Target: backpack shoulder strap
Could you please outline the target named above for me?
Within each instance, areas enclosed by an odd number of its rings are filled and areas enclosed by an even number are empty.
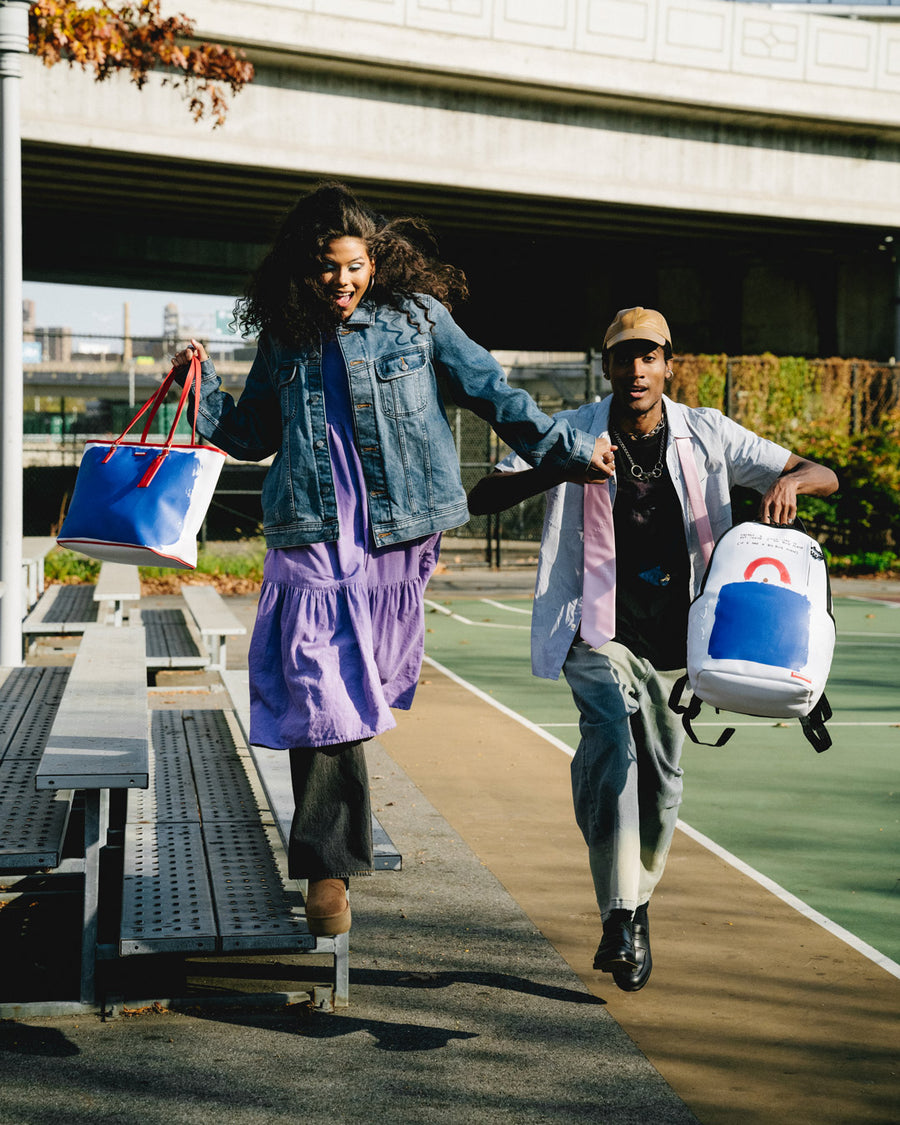
[[[799,719],[804,734],[817,753],[825,752],[832,744],[832,739],[825,725],[832,715],[832,708],[824,693],[809,714]]]
[[[688,683],[688,678],[686,674],[676,680],[669,698],[669,706],[673,712],[682,716],[682,724],[687,735],[694,744],[718,747],[725,745],[735,733],[735,728],[729,727],[724,729],[716,742],[704,742],[696,735],[692,723],[699,713],[703,701],[694,693],[686,705],[681,702]]]

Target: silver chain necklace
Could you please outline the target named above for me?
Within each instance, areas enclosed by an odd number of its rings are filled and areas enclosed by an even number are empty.
[[[658,434],[659,448],[657,464],[650,470],[646,470],[636,463],[628,450],[625,440],[617,430],[610,428],[611,436],[614,442],[623,455],[629,467],[631,474],[635,479],[643,481],[658,479],[662,476],[665,459],[666,443],[666,417],[665,412],[658,425],[648,434],[643,437],[648,438]]]

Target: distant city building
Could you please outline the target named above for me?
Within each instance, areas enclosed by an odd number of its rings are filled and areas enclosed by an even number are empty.
[[[22,357],[23,363],[29,364],[40,363],[43,359],[43,346],[35,337],[35,304],[33,300],[23,300],[22,304],[23,322],[23,334]]]
[[[42,353],[44,361],[68,362],[72,359],[73,349],[73,340],[71,328],[67,327],[50,327],[48,328],[36,328],[34,332],[34,339],[42,345]]]
[[[26,362],[54,361],[59,362],[67,362],[72,358],[73,344],[71,327],[36,327],[36,309],[34,300],[27,299],[22,301],[23,329],[23,342],[26,346],[22,355]]]
[[[174,302],[170,302],[165,307],[163,317],[163,336],[165,344],[174,349],[175,344],[179,341],[181,333],[180,330],[180,319],[178,307]]]

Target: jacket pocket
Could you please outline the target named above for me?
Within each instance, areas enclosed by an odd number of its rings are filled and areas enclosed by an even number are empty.
[[[421,412],[427,406],[431,374],[427,351],[424,347],[411,347],[378,359],[375,364],[375,370],[383,412],[390,417],[403,417]]]
[[[274,380],[278,391],[281,414],[283,423],[290,421],[296,414],[299,401],[298,388],[300,381],[297,377],[301,366],[295,361],[285,361],[278,366],[274,373]]]

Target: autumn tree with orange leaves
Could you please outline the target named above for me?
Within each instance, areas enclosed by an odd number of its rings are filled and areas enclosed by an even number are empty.
[[[105,4],[84,7],[74,0],[36,0],[29,9],[29,48],[47,67],[63,62],[92,71],[96,81],[103,81],[116,72],[125,71],[140,90],[147,82],[151,71],[163,71],[163,83],[181,89],[194,121],[210,116],[214,128],[224,123],[228,107],[226,91],[236,94],[254,78],[254,68],[241,51],[215,44],[193,42],[195,24],[183,14],[165,18],[160,14],[161,0],[145,0],[113,6]]]

